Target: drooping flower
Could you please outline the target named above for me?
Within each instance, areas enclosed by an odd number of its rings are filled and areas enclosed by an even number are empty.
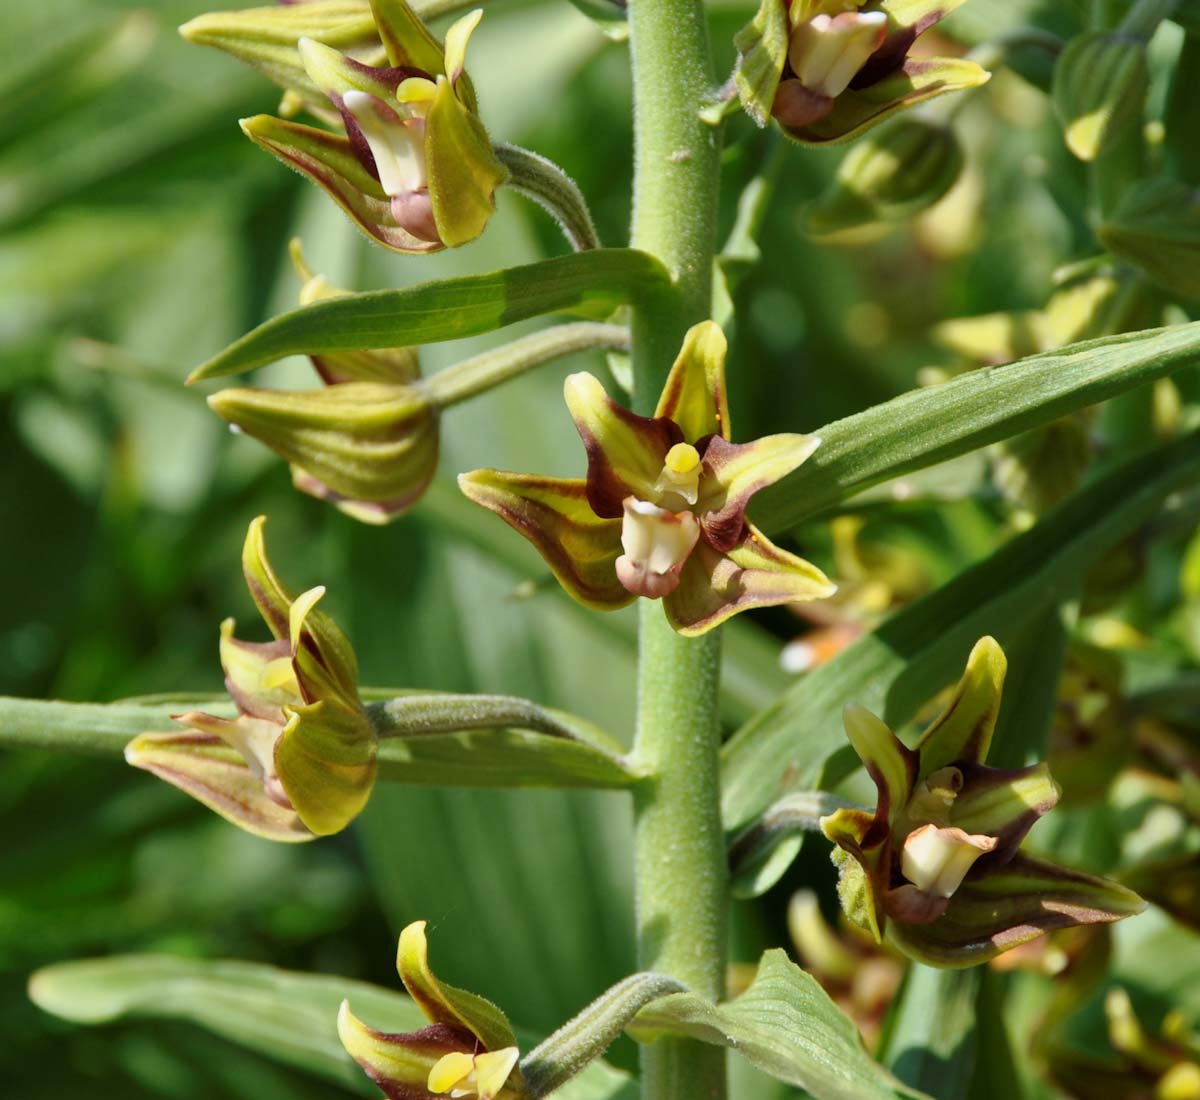
[[[295,488],[329,503],[361,522],[383,525],[406,513],[423,496],[437,470],[440,447],[439,409],[419,380],[419,362],[414,348],[338,352],[312,357],[313,365],[327,386],[316,390],[282,391],[257,388],[229,388],[209,397],[209,406],[232,425],[276,451],[290,463]],[[301,304],[345,294],[310,272],[294,244],[293,257],[305,282],[301,292]]]
[[[238,713],[232,719],[196,711],[175,717],[186,731],[141,734],[126,747],[126,760],[183,790],[237,826],[267,839],[296,842],[334,833],[346,827],[366,804],[376,776],[377,735],[358,698],[356,657],[340,627],[315,607],[326,591],[320,586],[293,598],[281,584],[267,560],[262,537],[263,516],[250,525],[242,555],[248,590],[276,640],[268,643],[248,643],[235,638],[232,619],[221,625],[221,657],[226,685]]]
[[[415,254],[463,244],[480,236],[494,209],[494,191],[507,177],[478,118],[474,93],[464,71],[466,43],[483,15],[479,9],[462,17],[448,30],[444,46],[434,38],[404,0],[370,0],[388,65],[372,66],[313,38],[299,37],[295,49],[309,83],[323,92],[341,120],[341,134],[265,115],[242,120],[242,129],[252,140],[321,186],[368,236],[393,250]]]
[[[717,324],[704,322],[690,329],[652,417],[638,416],[611,401],[597,378],[583,372],[567,378],[564,397],[588,453],[587,479],[562,479],[480,470],[460,476],[460,487],[469,498],[497,513],[535,545],[568,593],[585,605],[604,610],[625,606],[638,596],[663,599],[667,617],[678,632],[699,635],[746,608],[822,598],[834,593],[836,587],[813,565],[775,546],[746,519],[746,507],[755,493],[791,472],[813,453],[820,441],[808,435],[772,435],[744,445],[731,443],[725,387],[726,339]]]
[[[961,59],[912,57],[909,52],[918,36],[956,9],[964,0],[762,0],[758,13],[735,39],[741,56],[735,80],[744,107],[761,126],[774,116],[788,136],[807,145],[847,141],[898,112],[947,92],[977,87],[988,80],[989,74],[973,62]]]
[[[338,1018],[338,1032],[345,1049],[390,1100],[435,1100],[445,1096],[476,1100],[516,1100],[527,1095],[517,1064],[520,1055],[512,1028],[502,1011],[484,998],[441,982],[429,967],[424,920],[406,926],[400,937],[396,967],[406,988],[431,1025],[413,1033],[385,1033],[369,1027],[352,1014],[348,1002],[343,1002]]]
[[[839,847],[834,854],[841,878],[839,890],[845,912],[881,942],[884,935],[908,955],[932,966],[951,967],[974,965],[1053,929],[1122,919],[1145,908],[1138,895],[1110,881],[1027,856],[1017,850],[1032,825],[1056,804],[1059,792],[1044,763],[1010,771],[984,765],[998,713],[1006,663],[1002,650],[992,638],[984,638],[974,647],[953,698],[914,748],[908,749],[883,722],[859,705],[846,706],[846,732],[879,790],[875,813],[843,808],[821,820],[822,832]]]

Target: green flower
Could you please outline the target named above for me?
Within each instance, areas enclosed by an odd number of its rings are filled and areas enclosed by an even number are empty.
[[[338,625],[315,607],[325,592],[320,586],[293,598],[281,584],[267,560],[262,538],[263,516],[251,524],[244,547],[243,566],[250,593],[276,640],[268,643],[248,643],[235,638],[232,619],[221,625],[221,656],[226,685],[238,713],[231,719],[195,711],[175,717],[188,731],[143,734],[130,743],[125,754],[130,764],[155,774],[200,801],[235,825],[268,839],[295,842],[335,833],[346,827],[366,804],[376,776],[377,737],[357,695],[357,658]]]
[[[980,86],[990,75],[973,62],[959,59],[909,57],[909,50],[916,38],[959,6],[962,0],[764,0],[757,15],[736,37],[740,58],[735,79],[743,106],[762,127],[773,116],[789,137],[806,144],[825,144],[849,140],[900,111],[945,93]]]
[[[746,444],[731,444],[725,387],[726,340],[718,325],[707,321],[690,329],[652,417],[639,417],[610,400],[597,378],[582,372],[566,379],[565,399],[588,454],[587,479],[563,479],[480,470],[460,476],[460,487],[469,498],[497,513],[535,545],[568,593],[587,606],[608,610],[624,606],[637,597],[662,598],[670,624],[680,633],[698,636],[746,608],[824,598],[836,589],[817,567],[776,547],[745,518],[752,495],[794,470],[814,452],[820,440],[804,435],[774,435]]]
[[[405,988],[432,1025],[413,1033],[393,1034],[371,1029],[351,1013],[348,1002],[343,1002],[338,1019],[339,1036],[347,1051],[386,1096],[400,1100],[434,1100],[446,1096],[479,1100],[516,1100],[527,1095],[517,1065],[519,1054],[512,1028],[502,1011],[482,997],[440,982],[429,966],[424,920],[409,924],[401,934],[396,965]]]
[[[1053,929],[1117,920],[1141,911],[1145,905],[1135,893],[1109,881],[1026,856],[1017,849],[1033,824],[1056,804],[1060,792],[1044,764],[1009,771],[984,766],[998,713],[1006,666],[1005,656],[996,641],[986,637],[976,644],[953,698],[913,749],[907,748],[880,719],[853,703],[846,707],[845,722],[850,741],[876,784],[879,799],[874,813],[844,808],[820,820],[823,833],[839,847],[834,856],[841,874],[840,895],[847,914],[881,942],[885,934],[901,951],[929,965],[948,967],[972,966]]]

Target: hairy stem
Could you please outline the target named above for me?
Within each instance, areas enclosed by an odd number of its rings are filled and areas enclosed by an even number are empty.
[[[550,327],[455,364],[423,380],[422,384],[439,407],[445,408],[481,394],[539,365],[588,349],[629,350],[630,334],[626,326],[600,323],[578,322]]]
[[[672,976],[707,998],[720,999],[724,987],[728,884],[719,806],[717,693],[721,660],[717,631],[696,640],[674,634],[658,602],[643,601],[640,630],[639,691],[635,760],[653,776],[635,792],[635,863],[639,968]],[[719,173],[719,132],[700,118],[714,79],[702,0],[630,0],[629,9],[635,102],[635,161],[633,246],[655,255],[669,269],[679,292],[674,302],[636,304],[633,313],[634,404],[638,412],[650,413],[687,327],[709,316]],[[721,1100],[725,1095],[724,1051],[692,1040],[664,1039],[641,1048],[642,1094],[645,1100]]]
[[[586,201],[577,184],[554,162],[536,153],[515,145],[500,144],[495,146],[495,154],[510,172],[507,185],[539,205],[552,216],[575,251],[583,251],[600,247],[600,242]]]

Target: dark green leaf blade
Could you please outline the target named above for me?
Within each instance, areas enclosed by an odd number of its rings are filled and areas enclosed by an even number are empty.
[[[383,290],[325,299],[278,316],[259,326],[191,373],[190,383],[250,370],[287,355],[418,345],[473,336],[544,314],[563,310],[604,317],[623,304],[670,292],[670,280],[663,266],[647,254],[628,249],[596,249],[484,274],[432,281],[394,290]]]
[[[783,529],[880,483],[953,458],[1051,422],[1072,411],[1087,407],[1200,362],[1200,322],[1084,342],[1002,366],[969,372],[939,386],[915,390],[816,430],[823,442],[813,456],[792,475],[759,495],[752,515],[767,531]]]

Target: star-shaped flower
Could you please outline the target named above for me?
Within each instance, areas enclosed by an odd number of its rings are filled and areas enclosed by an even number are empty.
[[[840,894],[846,913],[881,942],[884,934],[906,954],[930,965],[948,967],[972,966],[1053,929],[1117,920],[1141,911],[1145,904],[1136,894],[1113,882],[1024,855],[1017,849],[1033,824],[1056,804],[1060,793],[1044,763],[1009,771],[984,765],[997,718],[1006,666],[1003,650],[987,636],[975,646],[953,698],[913,749],[907,748],[880,719],[856,704],[846,706],[845,722],[850,741],[876,784],[879,799],[874,813],[843,808],[821,820],[822,831],[839,846],[834,855],[841,873]]]
[[[662,598],[670,624],[683,635],[700,635],[743,609],[828,597],[836,588],[817,567],[777,547],[745,518],[752,495],[796,469],[820,444],[816,437],[792,434],[773,435],[747,444],[731,443],[725,384],[726,341],[718,325],[705,321],[689,330],[652,417],[637,416],[609,399],[597,378],[583,372],[567,378],[564,397],[589,455],[587,479],[565,479],[479,470],[460,476],[460,487],[469,498],[497,513],[535,545],[566,590],[584,605],[606,610],[624,606],[637,597]]]

